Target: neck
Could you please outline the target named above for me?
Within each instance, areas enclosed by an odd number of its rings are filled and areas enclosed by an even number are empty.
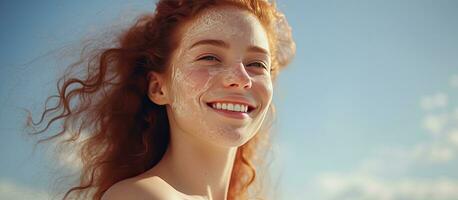
[[[167,182],[177,190],[188,195],[204,196],[210,199],[218,200],[227,198],[228,189],[237,148],[235,147],[219,147],[202,140],[191,134],[172,126],[171,130],[169,146],[162,160],[158,165]]]

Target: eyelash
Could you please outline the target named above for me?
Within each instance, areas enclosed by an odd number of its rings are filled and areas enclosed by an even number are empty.
[[[254,62],[247,65],[248,66],[255,64],[259,64],[260,65],[256,67],[261,67],[267,70],[267,66],[262,62]]]
[[[204,56],[198,59],[198,60],[211,61],[215,61],[220,62],[222,61],[215,56],[209,55],[206,56]],[[256,61],[258,62],[254,62],[247,65],[248,66],[255,64],[259,64],[259,65],[255,67],[261,67],[267,70],[267,66],[262,62]]]
[[[220,58],[219,60],[217,57],[210,55],[206,55],[208,56],[204,56],[198,59],[199,60],[212,61],[216,61],[220,62]],[[207,59],[210,58],[211,58],[211,60]]]

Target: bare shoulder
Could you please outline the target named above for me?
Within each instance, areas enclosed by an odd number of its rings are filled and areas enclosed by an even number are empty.
[[[101,200],[124,200],[128,199],[143,200],[177,200],[181,199],[177,191],[172,188],[172,187],[159,177],[155,176],[154,177],[144,178],[133,178],[124,180],[119,182],[115,184],[106,191],[103,196]]]

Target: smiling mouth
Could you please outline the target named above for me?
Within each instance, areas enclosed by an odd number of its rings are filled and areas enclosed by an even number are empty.
[[[245,113],[247,114],[252,112],[255,108],[253,106],[241,103],[223,102],[214,102],[210,103],[207,103],[207,107],[208,106],[213,109],[220,111],[235,113]]]

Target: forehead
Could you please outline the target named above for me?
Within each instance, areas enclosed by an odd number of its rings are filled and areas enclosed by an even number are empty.
[[[267,49],[269,49],[267,34],[262,25],[256,17],[248,11],[238,8],[230,6],[225,6],[221,7],[211,8],[205,10],[186,24],[181,30],[182,37],[180,43],[186,46],[203,39],[209,39],[222,40],[230,43],[235,41],[239,44],[258,46]]]

